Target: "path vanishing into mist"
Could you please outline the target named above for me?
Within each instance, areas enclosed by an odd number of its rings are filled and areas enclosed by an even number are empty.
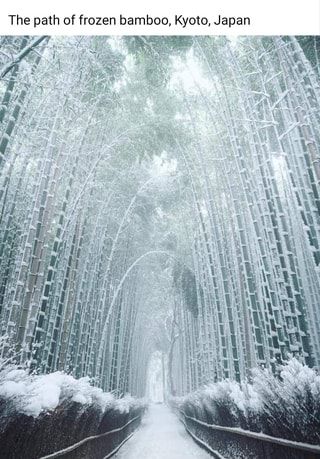
[[[142,422],[141,426],[128,442],[124,445],[115,457],[118,459],[198,459],[208,459],[212,457],[198,446],[186,432],[183,425],[167,406],[162,404],[155,404],[150,406],[149,410]]]

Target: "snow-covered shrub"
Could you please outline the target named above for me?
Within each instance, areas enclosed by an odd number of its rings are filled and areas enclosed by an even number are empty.
[[[239,426],[243,428],[248,428],[257,431],[256,422],[260,412],[261,404],[259,396],[252,385],[246,384],[240,384],[234,381],[227,380],[216,383],[207,385],[202,389],[183,397],[173,399],[172,404],[175,408],[182,409],[185,414],[198,419],[209,424],[217,424],[227,426]]]
[[[52,410],[63,403],[67,401],[75,402],[84,405],[91,405],[103,411],[111,407],[121,412],[128,413],[131,408],[139,407],[146,404],[144,401],[136,399],[128,395],[120,399],[115,398],[114,394],[105,392],[101,389],[91,385],[89,376],[77,379],[62,372],[56,372],[44,375],[30,375],[25,369],[17,369],[14,365],[0,373],[0,396],[6,398],[11,398],[16,401],[16,406],[18,410],[32,416],[37,416],[42,412]]]
[[[13,364],[8,364],[0,372],[0,441],[3,457],[40,457],[74,444],[87,437],[96,435],[123,426],[144,412],[146,405],[144,401],[127,396],[117,400],[113,394],[104,392],[100,389],[91,385],[89,378],[76,379],[69,375],[59,372],[43,375],[30,374],[26,369],[20,368]],[[103,440],[100,445],[104,452],[110,451],[120,443],[139,423],[139,418],[126,428],[108,439]],[[91,449],[96,446],[91,443],[84,447],[83,457],[95,457]]]
[[[280,378],[276,378],[268,370],[254,370],[253,384],[260,395],[262,404],[261,413],[262,428],[265,433],[285,438],[289,438],[299,441],[308,441],[314,443],[320,443],[320,375],[313,370],[302,364],[296,359],[291,359],[287,364],[281,367],[280,374]]]
[[[190,416],[210,424],[242,428],[296,441],[320,444],[320,375],[314,370],[300,363],[297,359],[293,358],[285,364],[280,367],[280,377],[275,376],[269,369],[255,369],[253,373],[252,382],[240,383],[228,380],[208,385],[202,389],[174,400],[174,406]]]
[[[12,401],[17,411],[29,415],[36,417],[42,412],[53,410],[66,401],[76,402],[85,405],[92,405],[104,412],[109,407],[115,408],[119,411],[126,412],[138,402],[133,397],[126,397],[117,400],[111,393],[105,393],[100,389],[91,385],[88,377],[76,379],[71,376],[61,372],[56,372],[44,375],[31,375],[24,369],[20,369],[14,365],[10,365],[0,372],[0,397]]]

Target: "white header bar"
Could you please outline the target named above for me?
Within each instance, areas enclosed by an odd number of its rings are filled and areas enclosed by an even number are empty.
[[[0,11],[0,29],[2,35],[118,35],[316,35],[320,34],[320,0],[199,0],[186,4],[186,0],[159,0],[155,3],[148,0],[58,0],[54,1],[50,0],[2,0]]]

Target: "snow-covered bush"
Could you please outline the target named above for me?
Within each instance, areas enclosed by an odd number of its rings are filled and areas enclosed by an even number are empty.
[[[280,378],[276,378],[268,370],[258,370],[254,371],[253,384],[259,394],[262,405],[261,410],[261,420],[262,430],[266,433],[285,438],[289,438],[299,441],[307,441],[320,444],[320,375],[314,370],[302,364],[297,359],[292,359],[280,369]]]
[[[127,412],[132,408],[143,403],[132,397],[126,396],[121,399],[116,399],[113,394],[104,392],[99,388],[91,386],[89,377],[77,379],[62,372],[55,372],[50,374],[40,375],[35,375],[29,374],[27,370],[19,368],[15,365],[9,365],[0,370],[0,398],[10,401],[17,411],[31,416],[36,417],[43,412],[52,411],[65,402],[75,402],[84,405],[91,405],[103,412],[109,408],[114,408],[121,412]]]
[[[112,394],[104,392],[100,389],[91,385],[88,377],[76,379],[69,375],[59,372],[43,375],[30,374],[27,369],[20,368],[14,364],[7,363],[0,372],[0,438],[1,450],[5,458],[24,457],[28,458],[41,457],[74,444],[85,438],[128,425],[126,428],[99,442],[98,446],[94,443],[89,443],[83,446],[83,451],[77,451],[81,457],[96,457],[93,448],[101,447],[105,454],[119,445],[126,435],[135,429],[139,423],[146,406],[145,402],[129,396],[118,399]]]
[[[320,444],[320,374],[301,363],[295,357],[280,367],[279,377],[275,376],[269,369],[254,369],[251,383],[239,383],[228,380],[211,384],[187,396],[173,399],[173,404],[186,414],[208,423],[233,427],[238,427],[254,431],[261,431],[266,434],[288,439],[316,444]]]

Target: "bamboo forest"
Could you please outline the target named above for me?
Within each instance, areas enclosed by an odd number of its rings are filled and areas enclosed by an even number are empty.
[[[320,457],[320,37],[308,36],[258,37],[196,36],[0,36],[0,452],[2,458],[134,459],[277,458],[299,459]]]

